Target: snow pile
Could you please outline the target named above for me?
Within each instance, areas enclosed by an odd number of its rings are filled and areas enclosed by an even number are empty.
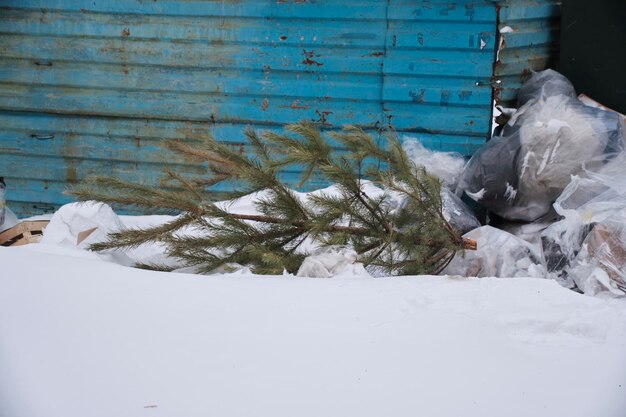
[[[626,300],[585,297],[543,279],[458,279],[435,277],[305,279],[291,276],[254,276],[248,273],[208,276],[163,273],[120,267],[66,246],[36,244],[0,249],[0,415],[14,417],[257,416],[350,416],[529,417],[622,417],[626,408]]]
[[[73,203],[62,206],[59,210],[55,212],[45,230],[40,243],[47,244],[62,244],[86,248],[91,244],[101,242],[107,240],[107,234],[123,230],[124,226],[115,212],[107,204],[91,201],[82,203]],[[88,233],[87,237],[83,239],[79,239],[79,235]]]

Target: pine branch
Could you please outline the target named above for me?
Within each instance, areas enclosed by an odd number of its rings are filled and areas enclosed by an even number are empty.
[[[347,150],[341,155],[335,153],[315,125],[308,123],[287,125],[285,135],[268,132],[261,135],[249,128],[244,134],[251,151],[247,155],[213,139],[198,143],[169,141],[163,146],[189,160],[204,164],[207,168],[206,176],[196,177],[183,176],[170,169],[166,171],[166,182],[179,188],[174,190],[127,183],[107,177],[92,178],[70,191],[81,200],[92,199],[150,210],[180,212],[180,216],[171,222],[151,228],[124,231],[110,235],[107,241],[93,245],[91,249],[131,248],[148,242],[159,242],[166,245],[168,255],[207,273],[233,264],[247,265],[259,273],[295,272],[307,254],[302,248],[303,242],[310,240],[318,245],[348,244],[355,248],[364,264],[382,267],[390,274],[429,273],[438,271],[452,259],[456,251],[475,248],[475,242],[460,237],[446,221],[441,210],[440,187],[438,180],[416,166],[409,160],[396,136],[390,136],[385,147],[379,146],[373,138],[358,128],[350,126],[331,135]],[[337,185],[338,195],[319,194],[310,196],[306,204],[279,179],[280,171],[291,165],[304,166],[301,184],[315,174]],[[236,198],[251,192],[265,191],[255,204],[259,214],[232,213],[214,202],[215,196],[209,187],[225,182],[241,184],[241,189],[226,192],[227,197]],[[364,192],[364,178],[368,178],[385,190],[404,196],[408,202],[403,210],[391,211],[386,203],[387,193],[375,198]],[[364,169],[366,159],[369,165],[386,166],[386,170]],[[164,265],[138,265],[142,267],[167,270]]]

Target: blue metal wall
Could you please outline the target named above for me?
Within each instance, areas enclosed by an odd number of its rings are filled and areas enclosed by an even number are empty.
[[[71,199],[62,193],[68,184],[92,174],[110,174],[134,181],[157,183],[165,158],[172,158],[157,146],[162,138],[197,140],[212,135],[245,150],[241,132],[245,124],[270,130],[303,119],[315,121],[330,129],[353,123],[374,132],[384,124],[421,138],[429,147],[471,154],[489,136],[496,39],[499,8],[491,1],[322,0],[224,1],[172,0],[0,0],[0,176],[7,177],[9,206],[21,215],[50,211]],[[181,172],[200,173],[202,168],[182,160],[171,160]],[[298,173],[286,173],[284,179],[292,182]],[[321,185],[311,181],[309,189]]]
[[[560,1],[552,0],[508,0],[499,2],[498,13],[499,48],[498,58],[494,67],[494,79],[501,81],[496,87],[495,96],[496,100],[504,105],[513,105],[517,95],[517,91],[533,70],[539,70],[554,67],[558,59],[558,46],[560,22]]]

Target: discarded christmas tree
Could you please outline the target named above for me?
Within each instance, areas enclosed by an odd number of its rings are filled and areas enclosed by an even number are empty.
[[[247,155],[213,139],[195,145],[173,140],[164,144],[171,151],[206,164],[206,177],[190,178],[166,170],[168,183],[178,188],[160,188],[126,183],[110,177],[91,177],[70,192],[81,200],[98,200],[115,205],[132,206],[148,212],[165,210],[179,215],[166,224],[150,228],[126,230],[109,235],[108,241],[92,245],[93,251],[135,247],[148,242],[160,242],[166,245],[168,254],[201,273],[234,264],[247,265],[256,273],[273,274],[297,271],[307,254],[301,246],[307,240],[318,245],[350,245],[359,255],[359,261],[394,275],[435,273],[444,268],[458,250],[474,248],[475,243],[464,239],[448,224],[442,213],[439,181],[409,160],[397,138],[390,135],[385,148],[378,146],[372,137],[359,128],[348,126],[341,132],[331,133],[345,151],[340,154],[334,151],[316,127],[309,123],[287,125],[284,136],[267,131],[261,135],[251,129],[244,132],[253,153]],[[279,171],[291,165],[305,166],[301,184],[315,174],[337,186],[339,194],[318,193],[304,204],[294,192],[278,179]],[[266,190],[256,203],[259,215],[231,213],[215,199],[233,199],[262,190]],[[364,180],[369,180],[386,191],[403,197],[402,210],[390,208],[386,195],[372,197],[364,192]],[[215,195],[209,187],[226,182],[237,182],[237,191]],[[157,265],[140,265],[148,268],[163,269]],[[372,168],[364,168],[366,159]]]

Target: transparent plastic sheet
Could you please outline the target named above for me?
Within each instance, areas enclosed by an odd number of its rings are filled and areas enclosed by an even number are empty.
[[[465,158],[460,153],[438,151],[430,150],[423,146],[417,137],[403,136],[403,148],[411,160],[418,166],[424,167],[428,173],[438,178],[441,182],[442,186],[440,194],[442,202],[442,211],[445,218],[455,230],[462,234],[481,226],[480,223],[470,208],[458,197],[453,193],[457,186],[466,164]],[[402,202],[399,206],[403,206]]]
[[[548,227],[541,235],[544,257],[549,275],[569,288],[577,287],[587,294],[594,294],[605,289],[617,293],[623,290],[626,273],[626,260],[620,261],[626,251],[626,167],[626,153],[622,153],[604,166],[597,172],[585,172],[583,176],[574,176],[554,205],[554,210],[564,218]]]
[[[0,177],[0,232],[4,231],[16,225],[19,221],[15,214],[6,206],[5,198],[6,186],[5,182],[3,177]]]
[[[4,194],[5,196],[6,185],[3,178],[1,176],[0,179],[0,230],[5,221],[5,201]]]
[[[543,266],[540,248],[525,241],[509,233],[490,226],[483,226],[465,234],[464,237],[474,239],[477,243],[477,250],[457,253],[451,262],[440,274],[445,275],[458,275],[466,277],[545,277],[545,270]]]
[[[3,214],[3,218],[0,221],[0,232],[4,231],[18,224],[19,220],[9,207],[4,207],[0,210]]]
[[[541,235],[545,229],[552,225],[555,221],[559,220],[556,214],[545,219],[543,218],[532,223],[508,222],[501,223],[497,225],[498,228],[514,235],[534,245],[541,246]]]
[[[363,265],[357,262],[358,257],[356,252],[351,248],[344,246],[321,247],[305,258],[296,275],[300,277],[323,278],[329,278],[340,274],[355,275],[366,273]]]
[[[595,225],[585,239],[569,271],[569,275],[578,288],[586,294],[593,295],[603,291],[609,291],[616,295],[622,296],[626,295],[626,206],[621,211],[599,223]]]
[[[463,192],[495,214],[507,220],[524,221],[533,221],[550,213],[552,204],[569,182],[572,174],[577,174],[585,170],[597,170],[625,148],[620,117],[617,113],[587,106],[577,99],[573,88],[567,79],[553,70],[547,70],[533,75],[520,91],[517,101],[522,105],[501,131],[501,135],[494,138],[474,154],[470,160],[459,182],[457,193]]]
[[[451,189],[455,189],[464,169],[466,162],[464,158],[461,154],[454,152],[433,151],[424,147],[418,139],[404,135],[402,145],[407,155],[416,165],[424,167],[428,173],[440,179],[443,186]]]
[[[442,202],[442,212],[445,218],[453,229],[462,234],[468,232],[481,226],[481,224],[468,206],[450,190],[442,187],[440,194]]]
[[[442,207],[442,214],[451,227],[459,233],[462,234],[481,226],[478,220],[469,206],[458,197],[449,189],[445,187],[441,187],[440,192]],[[393,212],[400,210],[404,210],[409,200],[405,196],[400,197],[395,193],[388,193],[386,203]]]

